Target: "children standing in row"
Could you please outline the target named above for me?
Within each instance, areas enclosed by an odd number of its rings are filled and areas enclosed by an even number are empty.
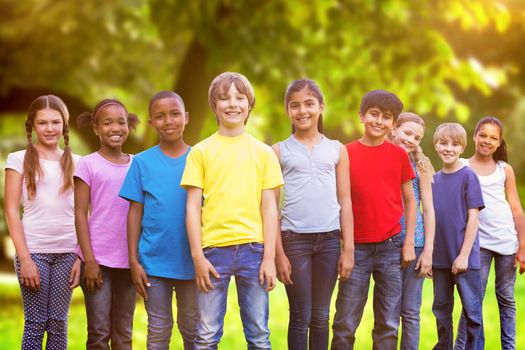
[[[184,141],[183,133],[189,119],[182,98],[176,93],[169,91],[161,91],[152,97],[149,104],[149,123],[159,135],[160,144],[142,152],[135,156],[119,195],[130,201],[128,220],[128,234],[129,258],[133,281],[139,294],[143,297],[148,317],[147,349],[169,349],[173,325],[172,306],[173,291],[177,299],[177,324],[183,339],[184,349],[193,349],[198,315],[195,293],[194,272],[186,228],[186,191],[178,185],[182,176],[190,148]]]
[[[481,296],[484,297],[491,265],[494,259],[495,275],[495,286],[500,316],[501,349],[516,349],[516,309],[514,297],[514,286],[516,278],[516,267],[519,263],[520,274],[525,271],[525,219],[516,186],[516,181],[513,169],[507,162],[507,156],[506,145],[503,139],[503,125],[500,120],[494,117],[486,117],[479,120],[474,132],[475,154],[464,163],[476,173],[481,184],[485,207],[479,214],[479,224],[478,228],[480,251]],[[465,349],[466,338],[466,319],[463,314],[459,322],[458,333],[455,344],[457,349]],[[482,329],[477,349],[483,349],[485,344],[484,334]]]
[[[433,311],[436,318],[438,334],[438,341],[434,349],[452,349],[453,343],[453,329],[452,314],[454,303],[454,285],[457,286],[462,304],[462,308],[466,321],[466,349],[476,349],[480,335],[482,318],[481,311],[481,281],[480,276],[479,241],[477,233],[479,211],[485,207],[478,178],[471,169],[461,164],[459,158],[465,148],[467,140],[466,132],[462,126],[456,123],[444,123],[437,127],[433,137],[433,142],[436,150],[443,163],[443,169],[434,175],[432,187],[436,220],[436,230],[433,257],[433,272],[434,294]]]
[[[21,289],[25,322],[21,349],[28,350],[41,349],[45,333],[47,333],[46,348],[51,350],[67,349],[67,330],[68,314],[73,288],[78,285],[80,264],[75,253],[77,242],[75,231],[73,209],[73,176],[75,164],[79,157],[72,154],[69,144],[69,114],[67,108],[61,99],[53,95],[45,95],[37,98],[31,103],[25,124],[28,144],[26,150],[15,152],[8,155],[6,166],[5,189],[5,209],[8,228],[16,250],[15,267]],[[21,201],[23,205],[23,218],[20,220],[19,211]],[[65,148],[60,150],[59,142],[63,136]],[[31,142],[34,130],[36,138],[36,143]]]
[[[354,222],[355,266],[348,280],[340,282],[333,328],[334,335],[331,349],[352,349],[355,341],[355,333],[359,325],[367,299],[370,276],[374,275],[374,328],[372,334],[375,349],[396,349],[402,290],[401,266],[406,267],[415,259],[414,238],[416,207],[411,181],[414,177],[407,152],[400,147],[385,141],[403,107],[402,102],[392,93],[381,90],[375,90],[366,94],[362,100],[359,116],[364,126],[364,133],[362,137],[346,146],[350,160],[351,196]],[[405,242],[402,242],[400,220],[404,211],[406,226]]]
[[[353,267],[353,224],[350,193],[348,153],[340,142],[327,139],[322,133],[322,113],[324,109],[323,96],[318,86],[311,80],[303,79],[292,82],[287,89],[285,96],[285,108],[292,124],[293,133],[288,139],[273,146],[281,165],[285,184],[284,189],[285,199],[281,214],[281,232],[278,236],[277,243],[276,261],[278,277],[286,286],[290,310],[288,334],[288,348],[292,350],[311,349],[327,349],[329,338],[329,325],[330,303],[338,272],[343,280],[348,278]],[[341,237],[344,242],[342,253],[340,242]]]
[[[98,103],[92,113],[85,112],[77,118],[78,126],[89,126],[100,139],[100,150],[80,158],[75,173],[75,223],[79,246],[77,253],[81,259],[81,285],[84,295],[86,309],[88,333],[86,349],[112,348],[126,350],[132,348],[132,328],[136,294],[129,268],[126,233],[126,221],[129,203],[117,195],[131,163],[132,156],[122,152],[122,147],[128,136],[130,127],[132,130],[138,122],[136,115],[129,113],[120,101],[112,99],[105,99]]]
[[[435,220],[432,196],[431,180],[433,173],[433,169],[429,159],[423,153],[419,145],[424,134],[425,123],[421,117],[413,113],[405,112],[400,114],[393,130],[391,139],[393,143],[403,148],[410,155],[410,162],[415,175],[412,183],[417,209],[414,241],[416,257],[402,272],[403,283],[401,305],[401,319],[402,327],[400,348],[406,350],[419,349],[420,324],[420,310],[422,299],[422,290],[424,278],[431,274],[435,226]],[[406,234],[406,227],[405,218],[402,216],[402,237],[404,241]]]
[[[180,185],[188,189],[187,212],[187,226],[198,289],[197,294],[200,316],[195,343],[195,349],[216,349],[222,335],[229,281],[231,276],[235,276],[238,298],[245,337],[249,348],[270,349],[268,321],[269,313],[268,292],[275,287],[275,243],[278,220],[276,200],[276,191],[283,183],[278,161],[272,149],[245,132],[245,125],[255,102],[254,90],[249,81],[242,74],[226,72],[219,75],[212,81],[209,91],[209,103],[217,119],[218,129],[216,133],[194,146],[189,155]]]

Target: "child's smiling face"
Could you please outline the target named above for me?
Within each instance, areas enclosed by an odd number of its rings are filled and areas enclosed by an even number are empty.
[[[172,142],[176,141],[182,137],[185,127],[188,122],[189,116],[181,102],[177,98],[171,97],[156,100],[151,106],[149,124],[155,129],[158,134],[160,139],[164,141]]]
[[[448,169],[456,167],[459,163],[459,158],[464,151],[464,147],[459,140],[455,140],[448,138],[442,137],[436,142],[435,147],[436,151],[443,162],[443,168],[448,168]]]
[[[236,86],[232,82],[227,92],[218,96],[217,100],[215,102],[215,111],[219,124],[220,125],[228,129],[243,127],[248,117],[250,110],[250,104],[247,96],[241,92],[237,90]]]
[[[385,138],[391,131],[394,124],[394,114],[390,111],[383,111],[377,107],[372,107],[367,110],[364,114],[360,112],[360,119],[363,124],[365,129],[364,134],[365,138],[373,143],[382,142]]]
[[[97,119],[93,125],[94,132],[100,139],[101,145],[111,148],[121,147],[126,140],[129,134],[129,130],[126,111],[120,105],[110,105],[103,108],[98,114]]]
[[[320,103],[316,95],[307,88],[306,88],[291,94],[287,107],[288,116],[296,130],[308,130],[311,128],[317,128],[317,126],[320,115],[323,111],[324,105]]]
[[[415,122],[411,121],[407,121],[392,130],[393,137],[393,143],[405,149],[407,153],[411,153],[417,151],[419,145],[424,134],[424,130],[423,126]]]

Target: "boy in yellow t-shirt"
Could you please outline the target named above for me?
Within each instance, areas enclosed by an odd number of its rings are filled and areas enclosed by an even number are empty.
[[[230,277],[235,276],[238,298],[245,337],[249,348],[270,349],[268,321],[268,292],[275,287],[276,272],[274,264],[276,231],[278,227],[278,215],[276,201],[276,191],[283,183],[279,163],[271,148],[245,132],[245,125],[255,102],[254,90],[249,81],[242,74],[227,72],[219,75],[212,81],[209,91],[209,104],[217,119],[218,131],[193,147],[188,156],[185,170],[180,185],[187,189],[187,228],[195,272],[200,319],[197,329],[195,349],[216,349],[222,335]]]

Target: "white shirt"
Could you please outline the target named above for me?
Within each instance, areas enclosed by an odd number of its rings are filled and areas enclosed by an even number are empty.
[[[73,191],[64,194],[60,191],[63,184],[62,173],[59,160],[55,161],[40,159],[40,164],[44,173],[43,178],[37,180],[36,197],[29,201],[28,197],[25,177],[22,184],[22,196],[23,212],[22,223],[27,247],[30,253],[68,253],[76,251],[77,241],[74,220],[74,200]],[[26,150],[22,150],[8,154],[5,168],[14,170],[24,176],[23,163]],[[73,159],[75,164],[80,157],[74,154]]]

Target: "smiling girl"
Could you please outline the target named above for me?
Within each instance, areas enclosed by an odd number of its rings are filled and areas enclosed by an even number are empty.
[[[79,273],[79,265],[75,251],[77,244],[73,215],[73,174],[77,156],[72,154],[69,145],[69,113],[63,101],[55,95],[45,95],[37,98],[30,104],[25,124],[28,143],[26,150],[15,152],[8,155],[6,164],[5,187],[5,208],[7,225],[16,250],[15,267],[21,289],[25,323],[21,349],[41,349],[44,336],[47,332],[46,349],[67,349],[67,319],[73,288],[78,285]],[[20,220],[19,210],[21,201],[23,206],[23,214]],[[59,141],[63,137],[65,148],[59,148]],[[36,144],[32,140],[33,130],[36,137]]]
[[[75,224],[80,247],[78,253],[82,260],[81,270],[82,274],[81,286],[84,293],[88,327],[87,349],[108,348],[109,342],[114,349],[131,349],[132,327],[136,293],[131,278],[127,251],[126,224],[129,202],[117,196],[131,163],[132,156],[122,152],[122,147],[128,136],[130,128],[134,129],[139,119],[133,114],[129,113],[120,101],[112,99],[106,99],[99,102],[92,113],[83,113],[77,119],[79,126],[90,126],[100,140],[100,150],[80,159],[74,176],[75,196]]]

